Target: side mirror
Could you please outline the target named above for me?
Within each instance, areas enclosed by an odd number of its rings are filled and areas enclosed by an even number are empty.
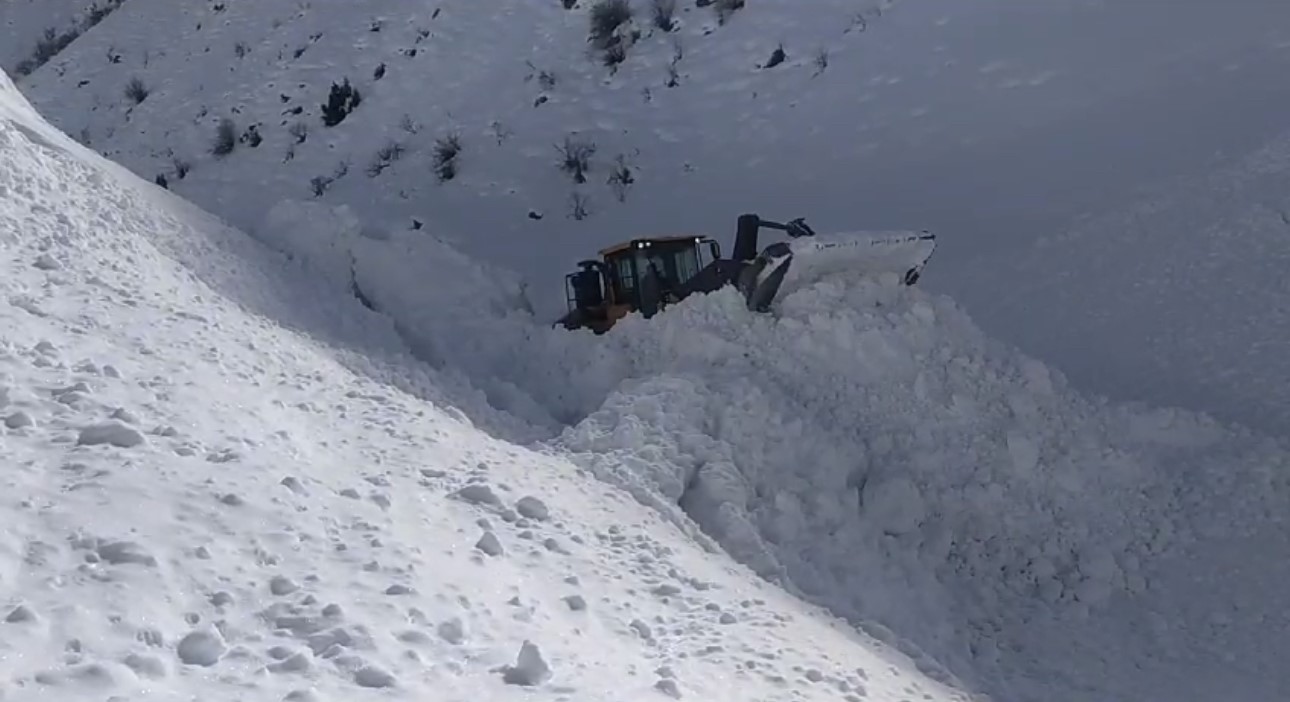
[[[711,241],[709,244],[709,250],[712,257],[712,260],[716,261],[721,259],[721,252],[719,243],[715,241]]]

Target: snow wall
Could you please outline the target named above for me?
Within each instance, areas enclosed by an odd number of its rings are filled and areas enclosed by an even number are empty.
[[[1112,404],[1075,392],[1051,369],[985,337],[951,300],[886,281],[836,275],[786,296],[771,315],[753,315],[733,290],[692,298],[650,321],[630,317],[605,337],[559,331],[529,313],[522,284],[513,275],[469,261],[427,227],[397,232],[367,231],[345,208],[286,201],[273,210],[259,235],[391,317],[420,359],[465,373],[496,407],[529,422],[541,442],[657,507],[702,541],[711,538],[752,570],[902,646],[934,674],[953,677],[1000,700],[1136,700],[1283,699],[1290,695],[1290,680],[1277,651],[1290,650],[1290,598],[1282,585],[1290,574],[1290,545],[1282,519],[1290,492],[1290,452],[1278,442],[1186,412]]]

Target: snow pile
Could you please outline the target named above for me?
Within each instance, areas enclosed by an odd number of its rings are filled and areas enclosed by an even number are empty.
[[[620,371],[598,373],[601,383],[570,382],[570,375],[589,376],[588,363],[613,364],[605,354],[599,354],[586,339],[556,332],[537,323],[522,283],[513,273],[466,257],[451,243],[425,228],[381,228],[363,224],[349,207],[332,207],[322,203],[285,200],[274,207],[259,230],[258,237],[299,263],[303,270],[338,291],[349,293],[371,309],[387,316],[417,359],[444,372],[465,375],[494,407],[527,428],[512,427],[508,438],[548,438],[558,433],[564,425],[594,408],[618,379]]]
[[[912,695],[942,702],[965,698],[919,675],[905,659],[689,542],[656,515],[564,461],[496,441],[469,426],[453,399],[479,417],[493,417],[448,375],[417,369],[393,327],[356,300],[210,217],[102,161],[40,121],[0,73],[0,455],[0,699],[12,701],[229,699],[306,702],[385,696],[412,699],[565,699],[858,700]],[[419,398],[386,382],[395,376]]]
[[[675,505],[742,562],[850,619],[876,621],[999,699],[1134,700],[1275,699],[1290,689],[1278,652],[1290,645],[1283,587],[1290,548],[1283,526],[1290,481],[1288,448],[1183,412],[1113,405],[1078,395],[1052,370],[984,337],[951,302],[913,289],[836,276],[787,296],[773,316],[753,316],[731,290],[681,304],[647,324],[630,318],[603,342],[633,359],[632,376],[598,409],[557,442],[598,474]],[[1239,561],[1240,579],[1224,575]]]
[[[409,337],[432,339],[446,364],[468,369],[475,383],[514,391],[498,406],[542,407],[569,425],[546,444],[654,508],[700,543],[715,542],[759,574],[823,605],[905,650],[934,678],[960,677],[1001,699],[1209,699],[1225,690],[1265,699],[1286,685],[1274,653],[1288,644],[1276,583],[1290,574],[1270,553],[1290,555],[1290,544],[1277,528],[1290,487],[1290,452],[1281,445],[1189,413],[1112,404],[1074,392],[1060,374],[986,337],[952,301],[886,281],[835,274],[786,294],[771,315],[750,314],[734,289],[688,300],[648,322],[632,315],[605,337],[545,329],[524,311],[505,275],[461,258],[439,239],[420,232],[356,236],[362,228],[317,203],[286,206],[310,233],[281,235],[282,244],[299,260],[355,262],[330,267],[337,290],[352,280]],[[1220,586],[1189,571],[1223,574],[1240,562],[1242,582]]]

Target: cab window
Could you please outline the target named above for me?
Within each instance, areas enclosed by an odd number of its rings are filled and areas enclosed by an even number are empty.
[[[632,258],[626,254],[617,258],[614,262],[615,276],[617,286],[620,292],[619,299],[625,300],[630,298],[635,289],[635,274]]]
[[[682,285],[699,272],[698,257],[694,246],[690,245],[685,247],[659,248],[637,250],[635,256],[638,269],[643,275],[652,263],[667,284]]]

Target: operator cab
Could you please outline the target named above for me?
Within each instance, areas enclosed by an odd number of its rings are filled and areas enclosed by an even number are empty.
[[[640,311],[647,317],[653,316],[662,305],[682,298],[681,289],[711,262],[720,259],[720,245],[707,237],[686,236],[636,239],[599,251],[603,261],[589,260],[579,262],[580,270],[566,275],[566,291],[569,314],[566,318],[576,326],[589,326],[598,333],[606,331],[619,319],[634,311]]]

